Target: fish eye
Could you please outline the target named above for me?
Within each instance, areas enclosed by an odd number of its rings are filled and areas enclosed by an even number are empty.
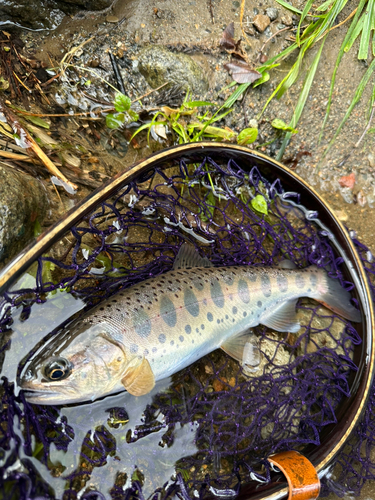
[[[47,378],[52,381],[57,381],[62,380],[68,376],[71,372],[71,365],[67,359],[63,358],[55,358],[49,362],[44,368],[44,374]]]

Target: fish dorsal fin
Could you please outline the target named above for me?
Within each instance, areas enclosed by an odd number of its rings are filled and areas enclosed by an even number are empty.
[[[131,394],[135,396],[140,396],[144,395],[148,393],[152,390],[155,385],[155,378],[151,367],[147,359],[143,358],[141,359],[135,358],[128,366],[126,371],[121,381],[127,391]]]
[[[285,259],[281,261],[280,261],[277,266],[282,269],[296,269],[297,267],[291,260]]]
[[[279,332],[285,332],[296,333],[300,328],[300,324],[297,319],[296,314],[296,302],[298,302],[294,299],[284,302],[282,302],[274,307],[271,312],[266,312],[265,315],[260,318],[259,322],[264,325],[270,328]]]
[[[213,265],[206,257],[202,258],[198,253],[194,247],[184,242],[180,248],[173,265],[173,270],[180,269],[192,268],[203,267],[213,267]]]
[[[258,369],[261,359],[261,354],[259,349],[258,340],[254,333],[248,330],[247,331],[226,341],[221,347],[227,354],[238,361],[246,373],[252,373]]]

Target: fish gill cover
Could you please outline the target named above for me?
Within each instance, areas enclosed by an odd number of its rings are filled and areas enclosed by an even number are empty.
[[[319,445],[321,430],[336,422],[335,410],[350,391],[349,380],[357,368],[353,361],[354,348],[362,341],[351,324],[309,299],[300,300],[296,311],[302,327],[297,334],[276,333],[262,326],[255,328],[262,360],[252,376],[245,375],[239,365],[221,351],[215,351],[167,380],[157,384],[151,393],[138,398],[122,393],[88,404],[59,407],[29,404],[14,382],[30,356],[54,337],[60,328],[105,297],[170,269],[182,243],[188,241],[216,265],[240,265],[271,266],[286,258],[302,268],[313,264],[324,268],[349,291],[353,284],[344,281],[341,269],[342,259],[336,257],[327,237],[306,217],[302,210],[285,202],[280,181],[270,184],[254,166],[248,174],[233,161],[219,164],[207,157],[201,165],[185,164],[183,160],[167,169],[157,169],[129,184],[85,217],[31,267],[5,295],[0,303],[1,350],[0,463],[0,497],[6,499],[53,499],[74,500],[149,498],[156,500],[178,497],[186,500],[213,495],[232,497],[238,493],[242,482],[270,480],[269,464],[264,458],[275,452],[289,449],[302,450],[309,444]],[[366,411],[345,449],[337,459],[338,469],[325,481],[325,491],[358,493],[365,479],[375,478],[370,452],[375,433],[374,409],[375,397],[373,392]],[[375,265],[367,248],[354,239],[371,282],[375,274]],[[301,203],[296,193],[292,200]]]

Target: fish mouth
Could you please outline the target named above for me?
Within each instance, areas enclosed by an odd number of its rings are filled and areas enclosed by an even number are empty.
[[[40,404],[44,402],[45,401],[53,399],[52,400],[54,401],[61,398],[61,394],[57,392],[49,391],[45,391],[37,389],[32,389],[28,388],[26,389],[22,389],[22,393],[23,393],[27,401],[31,403],[36,403]]]

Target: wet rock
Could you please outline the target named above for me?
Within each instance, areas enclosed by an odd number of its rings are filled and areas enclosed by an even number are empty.
[[[0,262],[12,257],[22,250],[33,237],[36,219],[41,222],[46,214],[47,206],[47,199],[45,190],[40,182],[27,174],[23,174],[11,169],[0,167],[0,176],[1,180],[0,187]]]
[[[59,25],[66,14],[73,15],[83,10],[98,11],[108,8],[112,5],[113,0],[52,0],[48,2],[42,2],[39,0],[7,0],[0,3],[0,23],[8,23],[3,27],[12,28],[12,22],[31,29],[54,29]]]
[[[139,60],[139,70],[151,87],[155,88],[168,82],[174,85],[180,85],[184,88],[189,88],[196,93],[208,91],[208,83],[204,75],[201,67],[188,55],[179,53],[174,53],[161,46],[147,46],[140,53]]]
[[[253,24],[258,31],[258,32],[263,33],[270,23],[271,22],[269,17],[267,15],[259,14],[255,16],[253,20]]]
[[[270,18],[271,22],[277,19],[278,15],[278,9],[274,8],[275,7],[271,7],[266,9],[266,15]]]

